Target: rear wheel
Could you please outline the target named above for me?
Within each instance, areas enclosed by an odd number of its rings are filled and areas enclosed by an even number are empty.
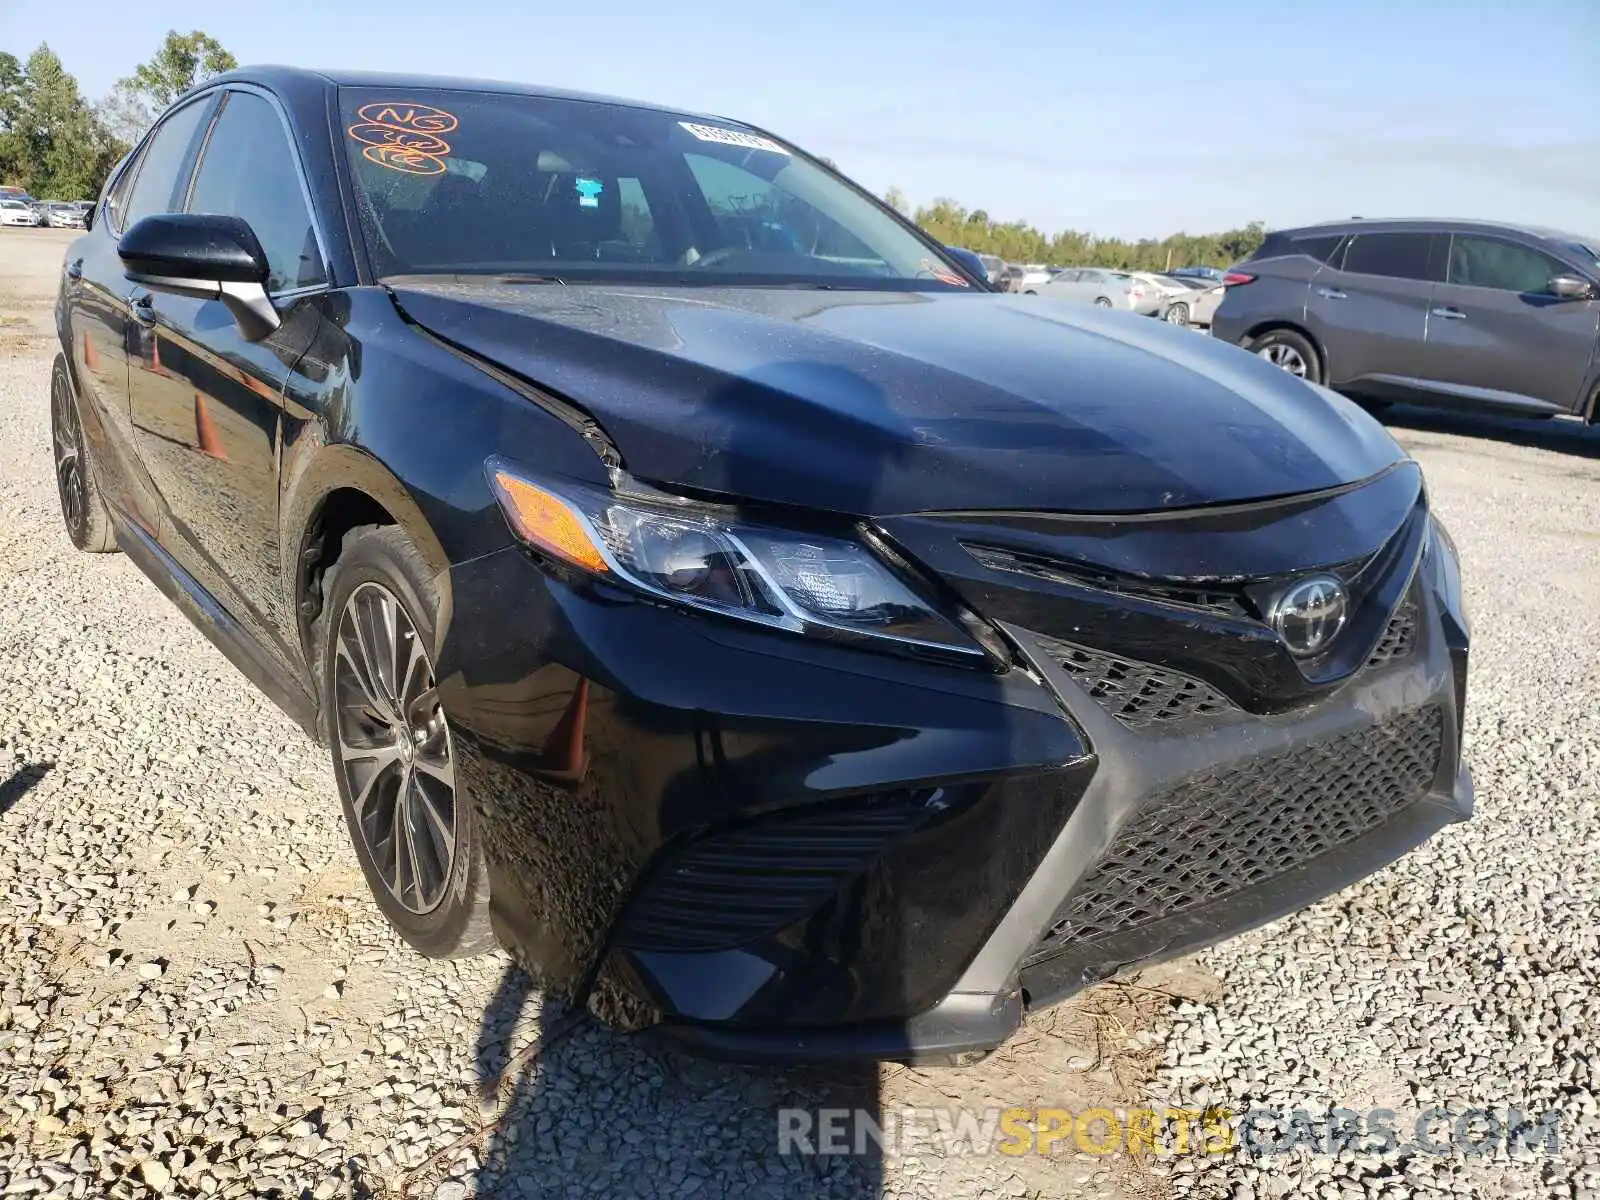
[[[1260,357],[1292,375],[1316,383],[1323,383],[1319,356],[1308,339],[1295,331],[1287,329],[1274,329],[1251,341],[1248,349]]]
[[[94,553],[110,552],[116,549],[110,518],[91,468],[74,391],[64,356],[58,355],[53,365],[51,380],[51,404],[53,459],[62,515],[72,544],[79,550]]]
[[[412,948],[432,957],[460,957],[491,950],[496,944],[489,924],[487,881],[474,818],[458,774],[455,742],[438,698],[431,656],[438,602],[428,569],[405,534],[394,526],[364,526],[346,534],[339,557],[324,580],[326,602],[317,627],[324,728],[346,819],[360,866],[383,914]]]
[[[1176,302],[1169,306],[1164,315],[1164,320],[1168,323],[1181,327],[1187,327],[1190,322],[1190,311],[1188,305],[1183,302]]]
[[[1109,298],[1101,296],[1095,299],[1094,304],[1098,307],[1108,308],[1112,307],[1112,303]]]

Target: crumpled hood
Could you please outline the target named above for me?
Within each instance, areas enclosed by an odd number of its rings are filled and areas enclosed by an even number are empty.
[[[1226,344],[1152,320],[1027,295],[531,285],[409,279],[390,281],[397,305],[422,327],[588,410],[617,444],[629,472],[643,479],[761,501],[867,516],[935,510],[1156,511],[1285,495],[1355,482],[1404,456],[1382,427],[1357,408]]]

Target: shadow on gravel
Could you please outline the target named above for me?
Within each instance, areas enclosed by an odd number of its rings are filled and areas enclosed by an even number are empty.
[[[510,1039],[526,1005],[541,1003],[538,990],[521,968],[508,963],[481,1025],[477,1053],[479,1095],[490,1103],[499,1092],[498,1118],[491,1118],[473,1185],[476,1196],[542,1198],[589,1194],[611,1197],[760,1198],[877,1197],[883,1193],[882,1159],[870,1141],[865,1153],[830,1156],[780,1153],[780,1114],[785,1108],[859,1110],[881,1121],[875,1064],[823,1069],[742,1068],[690,1058],[638,1034],[619,1034],[585,1015],[575,1020],[552,998],[543,1000],[537,1023],[538,1057],[509,1054]]]
[[[54,762],[27,763],[19,768],[7,779],[0,783],[0,815],[4,815],[55,766]]]
[[[1470,414],[1427,408],[1396,405],[1374,414],[1387,426],[1425,432],[1435,432],[1502,442],[1600,460],[1600,426],[1586,426],[1575,421],[1554,419],[1523,419],[1474,413]]]

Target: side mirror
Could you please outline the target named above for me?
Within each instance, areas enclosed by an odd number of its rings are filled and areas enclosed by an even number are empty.
[[[281,321],[264,287],[270,272],[264,251],[247,222],[232,216],[173,213],[145,217],[124,232],[117,247],[128,279],[154,291],[220,301],[229,308],[246,340],[258,341],[277,329]]]
[[[91,206],[83,211],[84,228],[86,232],[93,229],[97,206]]]
[[[1551,277],[1547,285],[1549,293],[1561,299],[1586,300],[1593,298],[1595,294],[1595,288],[1590,282],[1578,276],[1562,274]]]

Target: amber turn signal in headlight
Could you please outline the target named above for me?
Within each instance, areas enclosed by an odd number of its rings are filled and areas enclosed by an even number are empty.
[[[605,574],[610,568],[583,519],[562,499],[526,480],[502,470],[495,470],[490,476],[502,508],[518,535],[530,544],[562,560],[595,573]]]

